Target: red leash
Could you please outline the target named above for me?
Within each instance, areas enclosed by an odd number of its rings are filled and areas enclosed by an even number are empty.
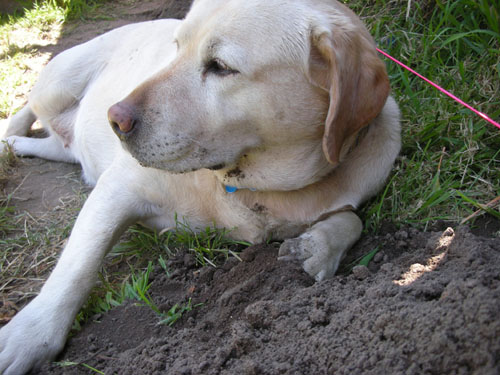
[[[427,78],[423,76],[417,72],[385,52],[377,48],[377,51],[394,62],[398,64],[407,70],[414,74],[434,87],[456,101],[475,113],[485,120],[489,122],[495,126],[500,130],[500,124],[489,117],[485,114],[477,110],[462,100],[443,88]]]

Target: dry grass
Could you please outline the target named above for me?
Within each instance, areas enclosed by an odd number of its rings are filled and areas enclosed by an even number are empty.
[[[3,198],[0,213],[0,220],[2,220],[2,235],[0,239],[0,292],[4,306],[9,306],[8,312],[0,310],[0,321],[8,319],[12,312],[23,306],[30,298],[38,293],[43,283],[56,262],[69,234],[78,211],[86,197],[83,188],[79,182],[74,181],[79,178],[74,172],[58,178],[53,188],[57,189],[64,185],[70,185],[76,187],[73,194],[63,193],[56,205],[51,207],[47,211],[31,213],[23,210],[16,210],[12,207],[29,204],[30,198],[26,198],[22,192],[23,186],[30,178],[30,172],[21,177],[21,172],[26,172],[26,163],[20,160],[16,168],[10,170],[9,182],[3,189]]]
[[[0,318],[0,322],[6,321],[33,296],[37,293],[55,262],[67,236],[75,215],[75,207],[80,207],[83,201],[81,194],[61,199],[60,205],[49,210],[43,215],[35,216],[26,211],[13,208],[27,198],[18,195],[29,175],[21,176],[25,162],[18,160],[9,149],[0,156]],[[1,18],[0,29],[0,119],[9,117],[14,113],[26,102],[28,94],[39,73],[52,55],[45,47],[57,43],[64,18],[64,10],[48,3],[44,3],[27,12],[21,17]]]

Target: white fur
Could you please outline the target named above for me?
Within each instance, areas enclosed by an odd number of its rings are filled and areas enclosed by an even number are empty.
[[[28,105],[11,118],[5,135],[17,154],[81,163],[85,180],[95,186],[79,215],[69,240],[57,265],[37,297],[0,330],[0,374],[22,374],[55,356],[62,348],[74,317],[90,292],[103,257],[128,225],[138,222],[159,230],[174,226],[174,214],[186,218],[195,229],[214,223],[221,227],[234,228],[233,237],[255,243],[271,237],[286,240],[280,250],[280,257],[301,259],[308,274],[319,280],[333,276],[345,252],[361,235],[361,221],[353,212],[342,210],[347,206],[357,207],[383,185],[400,147],[399,110],[390,96],[356,146],[354,134],[344,143],[339,164],[329,164],[321,148],[326,116],[334,100],[328,90],[330,74],[322,69],[336,69],[352,51],[337,47],[335,65],[327,60],[315,66],[311,53],[317,40],[330,33],[345,40],[361,38],[358,48],[373,49],[373,42],[357,18],[342,5],[326,0],[299,0],[271,3],[264,0],[197,0],[185,21],[163,20],[125,26],[60,54],[48,64],[31,93]],[[136,108],[140,121],[129,137],[121,143],[108,124],[107,109],[120,99]],[[47,139],[31,139],[24,136],[37,117],[51,133]],[[206,71],[207,62],[217,58],[239,73],[222,76]],[[225,193],[224,183],[242,188],[234,194]],[[224,167],[215,171],[206,169],[218,164]],[[323,39],[317,50],[325,50]]]

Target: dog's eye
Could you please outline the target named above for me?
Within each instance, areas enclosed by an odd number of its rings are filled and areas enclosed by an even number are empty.
[[[213,74],[219,76],[226,76],[239,73],[238,71],[233,69],[228,66],[222,61],[218,59],[213,59],[208,61],[205,65],[203,73],[204,77],[208,74]]]

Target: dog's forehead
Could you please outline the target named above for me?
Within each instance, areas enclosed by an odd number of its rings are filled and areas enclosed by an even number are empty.
[[[176,37],[180,44],[193,44],[206,50],[224,50],[231,53],[244,54],[246,59],[268,58],[302,58],[301,52],[305,51],[308,32],[308,22],[306,13],[289,4],[294,2],[278,2],[258,0],[251,0],[245,1],[239,0],[219,1],[197,0],[187,17],[176,32]],[[267,52],[264,54],[258,52],[263,50]]]

